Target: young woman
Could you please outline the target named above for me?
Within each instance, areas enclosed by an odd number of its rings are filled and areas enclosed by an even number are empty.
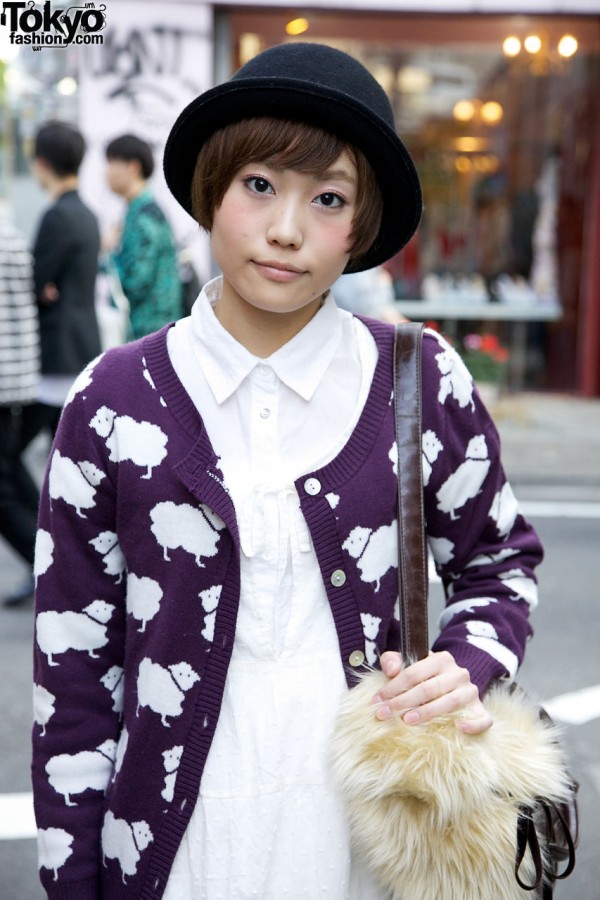
[[[340,699],[364,664],[382,665],[390,681],[373,703],[373,716],[386,717],[401,708],[409,724],[468,706],[473,715],[460,726],[476,734],[492,724],[479,698],[494,679],[514,677],[530,632],[527,613],[537,597],[533,569],[542,556],[538,539],[519,511],[501,466],[497,433],[457,355],[432,332],[425,338],[423,366],[425,501],[429,542],[449,597],[431,656],[401,671],[398,640],[395,443],[392,398],[393,327],[338,311],[329,289],[343,271],[370,268],[394,254],[408,241],[418,224],[422,200],[416,170],[395,131],[387,96],[361,64],[326,45],[294,44],[269,49],[183,110],[171,133],[165,153],[166,180],[177,199],[211,235],[213,252],[223,274],[205,287],[187,319],[101,357],[81,375],[66,406],[49,464],[40,521],[37,563],[36,695],[40,704],[34,734],[34,779],[42,880],[50,898],[152,898],[199,900],[266,898],[375,900],[384,896],[350,846],[344,810],[328,775],[328,743]]]

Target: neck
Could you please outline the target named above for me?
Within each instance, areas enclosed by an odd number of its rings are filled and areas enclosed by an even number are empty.
[[[129,185],[124,194],[125,200],[129,203],[137,197],[146,190],[147,184],[145,181],[136,181]]]
[[[241,299],[237,302],[231,298],[222,298],[214,305],[214,311],[221,325],[240,343],[255,356],[264,359],[269,357],[287,343],[306,326],[318,311],[322,303],[322,297],[317,298],[309,304],[296,311],[284,313],[265,311],[252,306]]]
[[[61,178],[55,178],[48,187],[48,191],[53,199],[57,199],[65,193],[71,191],[76,191],[78,188],[78,175],[72,175]]]

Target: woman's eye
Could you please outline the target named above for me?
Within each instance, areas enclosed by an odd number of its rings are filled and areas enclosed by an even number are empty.
[[[250,189],[255,192],[264,194],[265,193],[273,192],[273,189],[269,182],[264,178],[257,176],[250,176],[244,180],[245,182]]]
[[[331,192],[326,192],[319,195],[315,200],[318,204],[328,208],[333,208],[341,206],[345,203],[342,197],[335,193]]]

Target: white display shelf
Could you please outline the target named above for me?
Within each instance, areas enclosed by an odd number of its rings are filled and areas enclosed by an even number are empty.
[[[424,320],[431,319],[529,322],[558,321],[562,315],[562,307],[548,304],[493,302],[482,303],[462,302],[453,300],[441,301],[419,300],[397,300],[396,305],[400,313],[411,319]]]
[[[527,323],[559,321],[563,313],[561,306],[548,304],[525,302],[494,302],[478,303],[449,299],[440,301],[422,300],[400,300],[396,302],[397,309],[405,317],[419,321],[436,320],[443,324],[443,331],[450,337],[456,337],[457,331],[455,323],[459,321],[476,321],[505,322],[510,323],[509,342],[508,385],[513,390],[522,390],[525,382],[527,340]]]

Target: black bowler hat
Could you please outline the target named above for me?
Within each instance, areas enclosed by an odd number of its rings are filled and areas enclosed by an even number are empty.
[[[190,103],[178,117],[167,140],[164,159],[164,172],[169,189],[185,210],[191,214],[191,184],[198,154],[202,146],[215,131],[234,122],[257,116],[279,117],[307,122],[334,133],[363,152],[374,170],[383,198],[382,222],[377,238],[365,255],[350,268],[355,271],[367,269],[382,263],[400,250],[410,240],[418,225],[422,209],[420,182],[414,164],[405,146],[396,134],[391,106],[383,89],[363,65],[346,53],[324,45],[309,43],[291,43],[273,47],[263,52],[244,65],[230,80],[207,91]]]

